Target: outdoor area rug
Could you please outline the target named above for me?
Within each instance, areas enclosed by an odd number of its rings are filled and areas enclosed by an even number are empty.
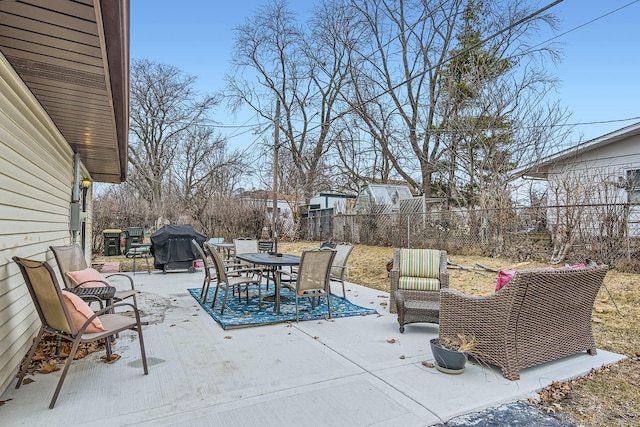
[[[200,301],[201,288],[193,288],[187,289],[206,312],[225,329],[230,329],[271,324],[289,321],[295,321],[295,298],[292,291],[286,288],[281,290],[281,296],[287,298],[287,301],[281,300],[281,314],[274,313],[274,302],[262,301],[258,307],[257,287],[250,288],[248,305],[246,301],[245,292],[242,293],[242,302],[238,303],[238,296],[229,294],[223,315],[219,314],[224,293],[221,289],[218,293],[215,309],[210,308],[215,288],[211,287],[208,292],[206,305]],[[378,314],[375,309],[362,307],[354,304],[346,299],[332,294],[330,297],[331,317],[336,318]],[[301,298],[299,302],[299,321],[325,319],[327,315],[327,306],[325,298],[321,298],[321,303],[312,310],[310,298]],[[270,286],[270,292],[266,290],[266,285],[262,285],[262,297],[273,293],[273,286]]]

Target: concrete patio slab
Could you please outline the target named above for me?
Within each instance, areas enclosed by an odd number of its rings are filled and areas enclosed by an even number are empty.
[[[72,421],[74,425],[111,426],[138,425],[244,426],[251,425],[282,426],[314,425],[377,426],[427,426],[447,421],[455,417],[528,397],[555,380],[561,381],[584,374],[594,368],[620,360],[624,356],[602,351],[596,356],[580,354],[522,371],[520,381],[508,381],[494,368],[470,363],[462,375],[448,375],[422,365],[422,361],[433,361],[428,342],[439,333],[437,325],[422,324],[408,325],[404,334],[399,334],[396,316],[387,312],[388,294],[349,283],[347,297],[356,304],[377,309],[380,315],[271,325],[225,331],[203,311],[186,289],[202,285],[202,273],[163,273],[134,276],[139,291],[139,305],[149,323],[143,330],[149,365],[149,376],[143,375],[137,338],[133,333],[122,333],[116,343],[115,352],[123,356],[115,364],[105,365],[96,353],[73,363],[54,409],[49,411],[48,405],[60,373],[35,374],[35,381],[16,390],[11,386],[0,399],[7,401],[0,411],[3,426],[65,425]]]

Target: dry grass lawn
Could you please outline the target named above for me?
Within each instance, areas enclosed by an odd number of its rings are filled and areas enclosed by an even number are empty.
[[[576,422],[594,426],[640,426],[640,347],[638,340],[640,333],[640,308],[639,275],[622,273],[612,270],[606,275],[605,284],[612,296],[603,288],[598,295],[593,312],[593,326],[596,343],[598,348],[626,355],[628,359],[614,365],[605,367],[589,375],[564,384],[557,384],[541,393],[539,404],[548,411],[562,411],[571,415]],[[393,248],[356,245],[348,261],[351,282],[388,292],[389,288],[386,265],[393,257]],[[493,293],[496,280],[496,273],[484,270],[470,270],[450,268],[450,287],[474,295],[487,295]],[[514,261],[476,256],[462,256],[449,254],[449,261],[458,265],[472,267],[480,265],[496,268],[530,268],[544,265],[539,263],[518,263]],[[317,242],[279,242],[279,252],[299,254],[305,249],[319,246]],[[132,261],[123,257],[109,257],[109,260],[121,260],[121,271],[130,271]],[[617,313],[615,303],[622,314]]]

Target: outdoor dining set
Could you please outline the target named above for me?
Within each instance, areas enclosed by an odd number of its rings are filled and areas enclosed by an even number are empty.
[[[204,243],[202,248],[195,238],[191,243],[204,261],[204,277],[200,298],[205,303],[212,281],[216,282],[210,307],[215,308],[219,290],[223,292],[220,314],[224,312],[230,290],[233,295],[237,293],[239,299],[244,289],[247,304],[249,300],[249,288],[253,285],[258,291],[258,304],[267,301],[274,302],[274,311],[280,314],[281,288],[288,288],[293,292],[295,300],[296,320],[298,320],[298,301],[302,298],[311,298],[312,306],[324,296],[327,306],[327,311],[329,318],[331,314],[330,302],[331,280],[341,284],[343,297],[346,297],[344,279],[349,255],[354,246],[347,243],[329,243],[317,248],[303,251],[301,256],[271,252],[272,247],[261,247],[256,239],[234,239],[233,245],[213,239]],[[261,294],[263,279],[266,283],[266,291],[273,283],[274,293],[263,298]]]

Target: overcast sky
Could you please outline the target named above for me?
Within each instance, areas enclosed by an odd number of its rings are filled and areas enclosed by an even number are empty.
[[[561,33],[569,32],[554,40],[562,44],[564,59],[553,72],[563,81],[556,96],[573,113],[569,122],[578,124],[567,146],[581,139],[591,139],[636,122],[640,121],[639,47],[640,37],[640,0],[565,0],[552,8],[561,20]],[[224,74],[228,72],[233,42],[233,29],[253,15],[257,8],[266,3],[261,0],[236,0],[232,1],[210,0],[131,0],[131,58],[146,59],[175,66],[186,73],[197,77],[199,91],[213,92],[222,88]],[[231,147],[244,148],[254,142],[254,136],[243,128],[252,117],[246,116],[235,118],[221,108],[215,114],[216,120],[227,127],[220,131],[229,137]],[[296,0],[289,4],[302,15],[310,6],[312,1]],[[552,34],[541,34],[539,42],[548,40]],[[552,1],[539,2],[540,8]]]

